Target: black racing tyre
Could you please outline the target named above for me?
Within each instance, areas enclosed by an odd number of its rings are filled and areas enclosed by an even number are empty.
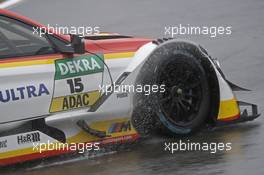
[[[154,51],[148,58],[141,69],[136,80],[136,85],[146,86],[147,85],[160,87],[159,92],[152,92],[151,94],[147,95],[143,93],[135,93],[133,99],[134,109],[132,117],[132,123],[134,127],[143,137],[157,132],[164,131],[173,135],[185,135],[193,133],[201,128],[209,114],[210,102],[210,89],[206,73],[202,63],[202,58],[206,56],[202,52],[196,45],[185,42],[169,41],[157,47]]]

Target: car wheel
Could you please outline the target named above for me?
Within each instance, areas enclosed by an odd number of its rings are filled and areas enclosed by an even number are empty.
[[[169,42],[158,47],[148,58],[144,64],[136,80],[136,84],[153,86],[154,84],[165,88],[158,92],[147,95],[143,93],[136,93],[134,96],[134,110],[132,118],[132,124],[139,133],[144,136],[152,134],[161,131],[175,135],[184,135],[193,133],[199,129],[204,123],[209,114],[210,96],[208,81],[206,73],[202,65],[200,58],[202,54],[197,48],[187,43],[181,43]]]

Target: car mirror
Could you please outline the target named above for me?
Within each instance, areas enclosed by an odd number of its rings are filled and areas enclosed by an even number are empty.
[[[84,38],[78,35],[71,35],[71,44],[74,50],[74,53],[79,54],[84,54],[86,52],[85,49],[85,43]]]

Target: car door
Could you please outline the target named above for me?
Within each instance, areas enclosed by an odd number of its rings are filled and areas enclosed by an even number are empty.
[[[0,16],[0,123],[7,123],[11,121],[18,121],[43,116],[49,114],[49,110],[52,98],[54,86],[54,77],[55,71],[54,64],[54,60],[63,58],[63,55],[56,52],[46,37],[42,37],[33,34],[33,27],[20,21],[3,16]]]
[[[53,46],[59,43],[69,45],[56,36],[45,36],[41,37],[35,33],[35,27],[31,26],[20,21],[3,16],[0,16],[0,106],[0,123],[6,123],[12,121],[17,121],[41,117],[51,114],[73,110],[90,106],[96,102],[100,96],[99,86],[102,82],[102,73],[104,69],[103,59],[103,55],[88,55],[60,54]]]

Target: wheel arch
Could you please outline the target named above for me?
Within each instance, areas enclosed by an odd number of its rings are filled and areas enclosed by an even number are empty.
[[[183,49],[193,55],[201,64],[204,69],[206,74],[206,78],[208,79],[210,95],[210,101],[208,113],[206,114],[204,124],[210,124],[214,125],[216,123],[219,111],[220,99],[220,92],[219,79],[217,71],[217,68],[215,64],[211,58],[207,53],[205,49],[204,49],[199,45],[193,42],[188,41],[184,40],[168,39],[159,39],[154,41],[150,44],[157,46],[156,47],[152,47],[151,52],[148,53],[148,56],[141,58],[141,60],[143,64],[140,64],[141,66],[138,66],[138,73],[139,73],[142,68],[142,65],[145,63],[145,60],[148,60],[152,53],[163,46],[164,45],[169,44],[173,46],[176,50],[180,50]],[[163,54],[168,54],[169,52],[173,52],[173,50],[171,49],[165,49],[160,50],[165,53]],[[136,74],[135,79],[136,79],[142,75],[138,74]],[[132,106],[136,106],[135,104]],[[155,123],[155,121],[152,122]],[[142,51],[144,50],[143,48]]]
[[[202,65],[204,68],[207,74],[207,77],[210,89],[210,99],[211,103],[210,107],[211,109],[208,115],[206,122],[206,124],[213,125],[215,125],[216,124],[219,111],[220,101],[220,89],[218,77],[216,71],[217,71],[215,66],[213,62],[207,52],[203,47],[199,45],[199,49],[206,55],[206,57],[202,57],[203,60]]]

